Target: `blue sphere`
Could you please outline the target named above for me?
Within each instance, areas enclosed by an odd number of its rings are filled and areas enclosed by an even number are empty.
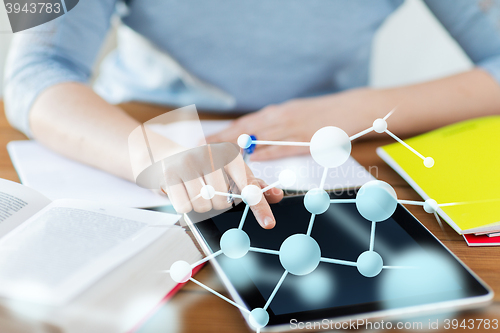
[[[254,308],[250,313],[250,322],[253,327],[257,329],[263,328],[264,327],[268,324],[269,320],[269,315],[265,309],[261,308]]]
[[[361,274],[366,277],[373,277],[378,275],[382,271],[383,265],[383,261],[381,257],[377,252],[371,251],[365,251],[358,257],[357,262],[357,268],[360,273]]]
[[[388,183],[378,180],[374,180],[363,185],[358,192],[356,198],[356,206],[360,214],[366,219],[370,221],[378,222],[386,220],[394,213],[397,207],[397,196],[395,191]]]
[[[317,242],[311,237],[304,234],[295,234],[288,237],[282,244],[279,251],[279,258],[282,265],[289,273],[296,275],[305,275],[310,273],[315,270],[319,263],[321,258],[321,251]]]
[[[255,152],[256,144],[252,143],[251,142],[253,141],[250,141],[251,144],[250,145],[247,149],[246,147],[246,152],[249,154],[253,154],[254,150]],[[250,135],[250,139],[253,140],[257,140],[256,136],[254,135]]]
[[[306,209],[312,214],[323,214],[330,206],[330,198],[328,194],[325,190],[319,188],[315,188],[308,191],[304,198],[304,204]]]
[[[237,259],[242,257],[247,254],[250,248],[250,241],[249,237],[245,231],[238,229],[234,228],[226,231],[221,238],[220,242],[220,246],[223,253],[230,258]]]

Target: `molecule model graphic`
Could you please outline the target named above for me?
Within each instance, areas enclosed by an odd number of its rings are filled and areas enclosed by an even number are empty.
[[[440,224],[437,209],[448,204],[438,204],[434,199],[428,199],[424,202],[398,199],[395,191],[388,183],[378,180],[369,181],[360,188],[355,199],[332,199],[324,189],[328,169],[338,167],[348,160],[351,153],[352,141],[370,132],[385,133],[399,142],[421,159],[425,167],[430,168],[434,165],[433,157],[425,157],[388,130],[387,119],[394,111],[394,109],[383,118],[376,119],[371,127],[352,136],[348,136],[341,128],[330,126],[319,129],[308,142],[261,141],[247,134],[240,135],[237,142],[241,149],[253,149],[257,145],[274,145],[305,146],[309,147],[312,159],[324,168],[319,186],[308,191],[304,197],[304,206],[311,215],[306,232],[290,235],[281,245],[279,251],[268,249],[252,247],[250,238],[243,228],[250,207],[256,205],[262,200],[264,192],[279,185],[285,188],[292,186],[296,180],[295,172],[286,169],[280,173],[278,181],[262,189],[255,185],[248,185],[243,188],[240,195],[218,192],[210,185],[203,185],[199,196],[209,201],[216,195],[229,196],[242,199],[245,207],[238,226],[226,231],[220,239],[220,250],[191,265],[184,261],[178,261],[173,264],[168,272],[173,280],[180,283],[190,280],[240,309],[249,315],[249,322],[258,332],[269,323],[268,308],[288,274],[304,276],[313,272],[321,262],[339,265],[352,266],[362,275],[368,278],[376,277],[383,269],[404,269],[409,267],[384,265],[383,258],[374,250],[375,234],[377,223],[382,223],[391,217],[395,211],[398,203],[422,206],[427,213],[434,214]],[[243,258],[249,251],[278,256],[284,272],[263,307],[250,310],[231,300],[192,278],[192,269],[198,265],[222,254],[233,259]],[[368,249],[360,254],[356,261],[322,257],[320,246],[311,235],[316,215],[324,214],[332,204],[341,204],[344,203],[354,203],[361,216],[371,222],[370,242]]]

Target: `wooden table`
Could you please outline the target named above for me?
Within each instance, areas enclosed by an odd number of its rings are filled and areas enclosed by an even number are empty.
[[[167,303],[154,314],[138,332],[144,333],[171,332],[215,332],[219,333],[232,332],[251,332],[246,325],[238,310],[223,300],[209,293],[190,281]],[[421,207],[409,206],[409,210],[435,235],[468,266],[475,272],[496,292],[494,302],[487,307],[480,310],[469,311],[456,315],[457,319],[500,319],[500,247],[482,247],[474,248],[468,247],[462,237],[456,234],[447,224],[443,233],[433,216],[425,213]],[[352,156],[378,178],[391,184],[396,190],[399,197],[411,200],[421,200],[417,193],[396,173],[379,158],[375,152],[376,147],[392,142],[392,139],[382,136],[379,140],[357,142],[353,145]],[[12,128],[7,122],[5,117],[2,103],[0,101],[0,177],[14,181],[20,181],[7,154],[6,145],[9,141],[27,139],[24,135]],[[144,121],[152,118],[166,111],[167,109],[155,106],[136,103],[129,103],[121,106],[124,110],[139,120]],[[224,288],[210,265],[206,265],[195,277],[202,282],[220,292],[225,293]],[[204,114],[204,119],[218,119],[222,116]],[[445,329],[436,332],[444,332],[455,331]],[[464,330],[470,332],[475,330]]]

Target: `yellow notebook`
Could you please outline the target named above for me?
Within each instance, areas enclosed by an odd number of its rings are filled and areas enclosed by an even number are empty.
[[[460,234],[477,233],[500,230],[500,116],[489,116],[461,122],[441,128],[404,141],[423,155],[432,157],[436,164],[431,168],[427,168],[423,165],[422,160],[399,143],[390,144],[377,149],[378,155],[396,171],[425,199],[432,198],[440,204],[445,203],[467,203],[451,206],[441,207],[437,213]]]

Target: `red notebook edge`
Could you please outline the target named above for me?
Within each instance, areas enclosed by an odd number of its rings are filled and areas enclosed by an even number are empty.
[[[463,236],[468,246],[500,246],[500,236],[492,237],[488,237],[488,235],[483,235],[465,234]]]
[[[152,310],[132,328],[126,333],[133,333],[135,332],[147,322],[158,310],[158,309],[177,293],[182,287],[184,285],[190,281],[188,281],[184,283],[178,283]],[[197,274],[205,264],[206,263],[203,263],[193,268],[192,273],[193,276]]]

